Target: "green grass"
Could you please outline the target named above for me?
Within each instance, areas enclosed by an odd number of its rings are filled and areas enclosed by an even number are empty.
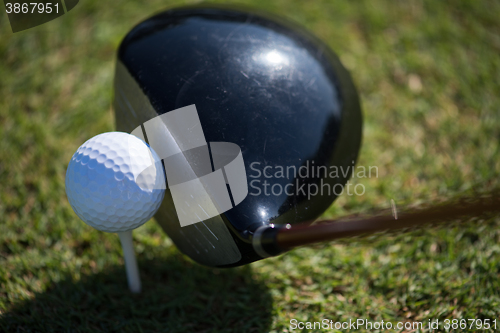
[[[70,13],[47,24],[12,35],[5,12],[0,15],[0,267],[0,330],[7,332],[157,332],[289,332],[289,320],[313,321],[326,318],[338,321],[360,318],[391,322],[454,318],[481,318],[500,319],[500,218],[443,230],[428,230],[361,241],[344,241],[302,249],[236,269],[218,270],[200,266],[181,255],[153,221],[133,233],[145,291],[136,297],[127,292],[118,236],[97,232],[80,221],[69,206],[64,189],[65,170],[71,155],[82,142],[96,134],[115,129],[111,107],[113,70],[116,49],[123,37],[134,24],[175,2],[143,1],[110,2],[83,0]],[[466,193],[500,188],[500,3],[496,1],[333,1],[246,1],[246,4],[291,18],[309,28],[337,52],[350,71],[360,92],[365,116],[364,139],[359,164],[379,166],[379,178],[355,180],[366,187],[365,196],[341,196],[324,216],[361,213],[388,206],[392,198],[400,206],[450,198]]]

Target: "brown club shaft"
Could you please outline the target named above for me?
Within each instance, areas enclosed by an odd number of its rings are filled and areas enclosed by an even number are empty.
[[[314,225],[300,225],[294,226],[288,229],[284,228],[279,231],[276,237],[277,244],[281,249],[286,250],[296,247],[321,242],[330,241],[341,238],[372,234],[378,232],[403,229],[422,226],[431,223],[442,223],[466,217],[480,216],[486,213],[500,213],[500,197],[496,195],[483,198],[460,200],[460,201],[432,207],[412,212],[400,213],[397,219],[393,216],[379,216],[364,218],[356,218],[320,221]]]

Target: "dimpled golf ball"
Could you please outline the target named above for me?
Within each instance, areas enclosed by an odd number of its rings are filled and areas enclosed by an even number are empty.
[[[165,182],[164,173],[161,161],[157,154],[142,140],[132,135],[121,132],[108,132],[96,136],[85,142],[74,154],[68,166],[66,176],[66,191],[69,202],[77,215],[87,224],[99,230],[107,232],[121,232],[131,230],[140,226],[150,219],[157,211],[164,197],[165,191]]]

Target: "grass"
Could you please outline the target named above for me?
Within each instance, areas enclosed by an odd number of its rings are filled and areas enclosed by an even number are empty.
[[[118,236],[99,232],[83,224],[69,206],[64,189],[65,168],[73,152],[83,142],[96,134],[114,129],[111,106],[114,56],[121,39],[133,25],[168,5],[165,1],[129,1],[118,4],[92,0],[85,0],[63,17],[27,31],[12,34],[5,14],[0,14],[0,290],[0,330],[7,332],[268,332],[290,332],[290,319],[302,321],[365,319],[396,322],[478,318],[500,319],[500,217],[444,230],[425,230],[401,235],[320,245],[301,249],[240,268],[223,270],[203,268],[181,255],[153,221],[133,233],[145,292],[137,297],[127,292]],[[392,198],[401,206],[456,197],[463,194],[500,188],[500,4],[496,1],[334,1],[256,0],[243,3],[288,17],[306,26],[333,48],[351,72],[361,95],[365,118],[364,139],[359,164],[378,166],[378,177],[355,179],[367,189],[363,196],[341,196],[324,215],[330,217],[388,207]]]

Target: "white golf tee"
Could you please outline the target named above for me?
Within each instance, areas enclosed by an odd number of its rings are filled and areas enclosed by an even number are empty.
[[[126,231],[124,232],[118,232],[119,237],[121,242],[127,276],[128,283],[130,291],[134,293],[139,293],[141,290],[141,283],[136,259],[133,246],[132,237],[132,231]]]

